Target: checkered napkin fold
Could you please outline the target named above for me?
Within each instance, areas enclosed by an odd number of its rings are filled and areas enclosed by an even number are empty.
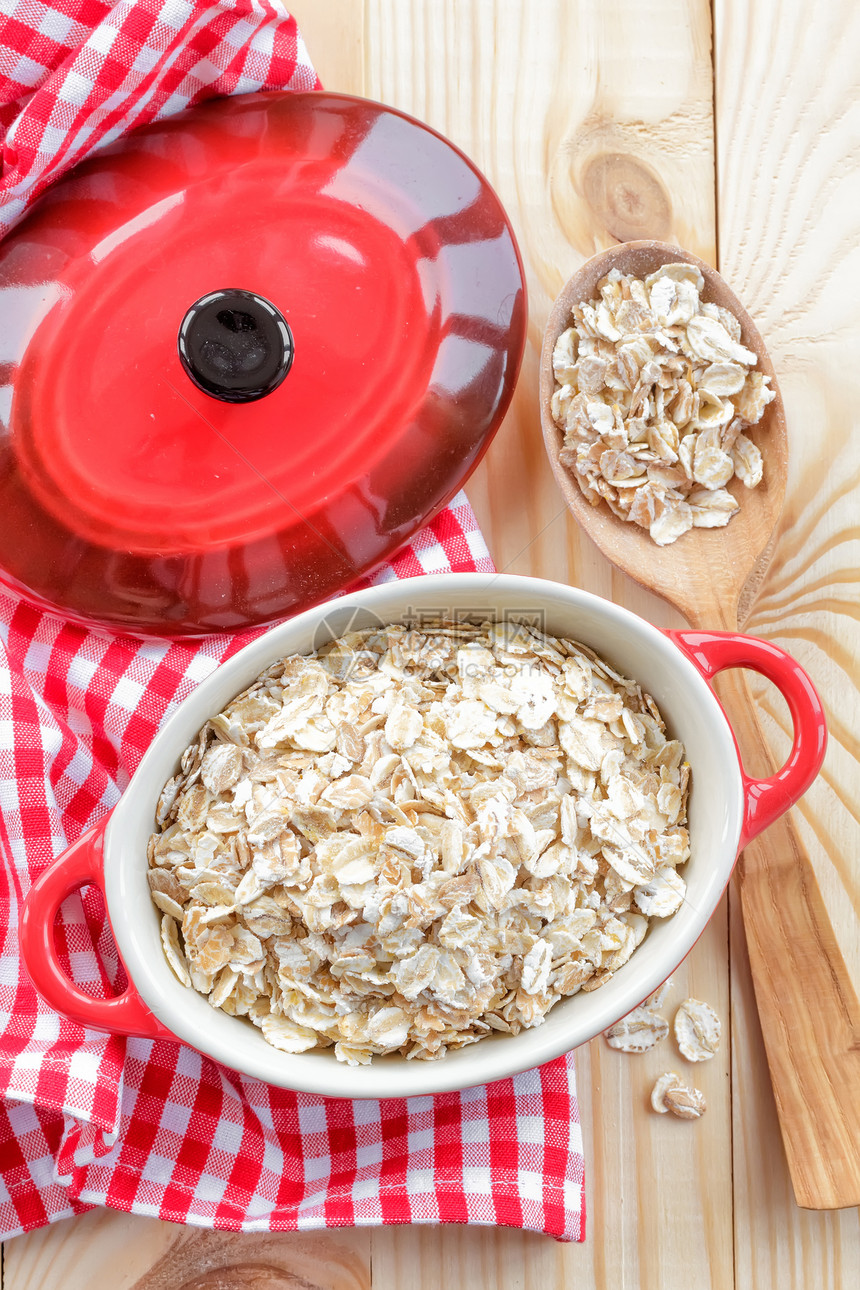
[[[33,878],[113,806],[162,721],[205,676],[250,638],[219,636],[201,642],[141,642],[75,627],[0,590],[0,1129],[0,1238],[99,1206],[230,1230],[281,1230],[407,1222],[463,1222],[520,1226],[569,1240],[584,1237],[583,1166],[572,1057],[485,1087],[434,1096],[353,1102],[284,1091],[247,1079],[176,1043],[106,1036],[59,1017],[38,998],[21,966],[17,942],[19,908]],[[46,185],[102,143],[208,97],[266,89],[309,89],[319,86],[294,22],[279,4],[263,0],[98,2],[94,0],[4,0],[0,22],[0,234],[11,226]],[[89,889],[66,900],[55,930],[60,958],[82,988],[104,998],[126,984],[99,893]],[[377,582],[441,571],[493,569],[470,507],[462,494],[373,579]]]

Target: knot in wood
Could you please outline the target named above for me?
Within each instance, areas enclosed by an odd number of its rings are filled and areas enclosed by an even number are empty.
[[[591,158],[585,168],[582,181],[586,199],[609,233],[621,242],[647,238],[660,239],[669,232],[671,224],[671,204],[668,194],[658,177],[643,163],[629,155],[621,153],[604,153]]]
[[[284,1269],[268,1264],[234,1264],[211,1269],[183,1283],[179,1290],[314,1290],[304,1278],[294,1276]]]

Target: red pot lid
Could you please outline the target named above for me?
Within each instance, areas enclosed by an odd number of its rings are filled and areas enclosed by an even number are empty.
[[[475,466],[508,407],[525,343],[526,299],[521,262],[505,210],[469,159],[435,132],[392,108],[346,96],[312,91],[215,100],[127,136],[54,184],[0,247],[0,580],[73,617],[142,632],[197,633],[263,623],[307,607],[356,581],[391,554],[449,500]]]

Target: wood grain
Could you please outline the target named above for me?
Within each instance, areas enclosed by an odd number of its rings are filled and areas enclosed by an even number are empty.
[[[3,1288],[15,1290],[125,1290],[370,1290],[369,1242],[367,1233],[349,1230],[291,1234],[286,1238],[270,1234],[250,1235],[205,1231],[97,1209],[81,1217],[65,1221],[6,1245]]]
[[[644,11],[629,3],[542,3],[539,12],[526,0],[452,4],[367,0],[365,92],[425,119],[460,145],[486,172],[514,222],[526,266],[530,313],[529,346],[512,410],[468,491],[498,567],[567,581],[619,601],[661,624],[680,622],[664,604],[613,571],[568,517],[542,450],[538,410],[538,369],[542,334],[553,299],[576,266],[623,231],[674,239],[713,261],[715,251],[710,14],[706,4],[652,3]],[[410,1282],[419,1290],[439,1284],[430,1248],[444,1261],[449,1283],[467,1286],[664,1286],[683,1283],[719,1287],[732,1285],[728,1052],[700,1073],[710,1110],[697,1128],[648,1113],[645,1096],[672,1052],[629,1058],[597,1041],[576,1055],[587,1159],[589,1235],[585,1246],[562,1250],[519,1233],[500,1233],[503,1262],[485,1233],[441,1231],[431,1238],[415,1229],[373,1233],[374,1283],[389,1288]],[[691,992],[727,1010],[726,925],[721,911],[677,978],[676,1003]],[[710,1193],[726,1198],[718,1208],[707,1203]]]
[[[749,968],[739,900],[731,901],[731,932],[733,1143],[734,1168],[736,1285],[741,1290],[800,1290],[846,1290],[855,1284],[860,1261],[860,1224],[856,1210],[818,1212],[801,1209],[795,1204],[790,1176],[780,1148],[780,1133]]]
[[[537,352],[551,301],[576,265],[619,233],[666,237],[716,262],[710,10],[705,0],[611,0],[365,0],[296,0],[293,6],[324,84],[393,102],[452,135],[489,174],[513,218],[525,254],[531,299],[530,349],[510,416],[468,490],[498,566],[572,582],[619,601],[660,625],[680,625],[665,604],[615,572],[569,520],[541,449],[537,416]],[[860,967],[860,882],[853,859],[860,852],[856,627],[860,434],[856,425],[860,312],[845,289],[860,248],[858,19],[850,0],[782,0],[778,6],[715,0],[721,269],[757,319],[780,375],[791,435],[789,494],[773,563],[753,609],[752,628],[796,653],[830,703],[831,743],[824,774],[797,816],[834,924],[854,970]],[[272,1260],[278,1269],[296,1269],[310,1286],[338,1285],[331,1272],[386,1290],[446,1286],[475,1290],[678,1290],[735,1286],[744,1290],[848,1290],[860,1265],[860,1227],[855,1213],[815,1214],[798,1210],[791,1197],[736,913],[731,956],[731,1036],[716,1060],[695,1071],[712,1103],[702,1122],[664,1124],[644,1108],[645,1088],[674,1050],[627,1058],[597,1041],[576,1055],[587,1160],[588,1239],[578,1248],[508,1230],[446,1228],[334,1233],[267,1238],[235,1238],[234,1265]],[[94,1214],[8,1243],[3,1290],[151,1290],[178,1235],[196,1255],[186,1280],[224,1249],[224,1237],[112,1214]],[[727,925],[723,909],[676,979],[676,1001],[688,992],[711,1001],[728,1020]],[[779,756],[787,746],[786,716],[763,686],[756,691],[770,743]],[[728,1058],[733,1072],[730,1119]]]
[[[833,929],[811,861],[797,833],[791,812],[747,845],[739,862],[735,883],[743,912],[748,957],[785,1151],[797,1204],[819,1211],[860,1205],[860,1009],[857,992]],[[769,751],[755,714],[754,702],[746,682],[732,677],[725,680],[731,696],[728,708],[742,746],[758,745],[764,756]]]
[[[822,775],[793,814],[854,980],[860,979],[860,879],[854,862],[860,845],[858,642],[856,623],[858,552],[857,482],[860,478],[860,435],[856,421],[860,300],[847,286],[857,256],[860,190],[856,159],[860,122],[860,76],[855,56],[860,30],[855,5],[780,4],[779,21],[741,0],[715,0],[715,44],[721,270],[742,294],[764,333],[781,382],[791,436],[790,468],[785,509],[778,529],[774,556],[745,626],[791,650],[810,673],[827,706],[830,743]],[[738,1284],[757,1286],[814,1284],[834,1288],[853,1283],[860,1263],[860,1225],[857,1213],[808,1214],[790,1204],[787,1173],[774,1144],[775,1112],[763,1070],[743,937],[732,936],[733,1017],[735,1064],[734,1137]],[[757,683],[758,713],[773,749],[785,752],[788,724],[767,690]]]
[[[860,886],[855,860],[860,848],[860,781],[857,774],[860,721],[857,613],[860,554],[858,397],[860,393],[860,299],[855,285],[860,257],[860,170],[856,164],[860,126],[860,72],[854,53],[860,39],[860,15],[853,4],[782,3],[778,23],[734,0],[717,0],[721,269],[758,319],[779,375],[792,440],[785,507],[777,529],[775,553],[746,623],[747,629],[782,644],[800,660],[825,698],[831,739],[823,774],[805,799],[801,825],[832,919],[856,980],[860,975]],[[761,711],[772,746],[784,753],[789,728],[758,684]],[[744,91],[755,82],[755,96]]]

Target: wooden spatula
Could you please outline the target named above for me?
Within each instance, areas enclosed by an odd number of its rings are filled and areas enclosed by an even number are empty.
[[[738,630],[766,567],[769,541],[783,505],[787,469],[787,440],[784,410],[767,350],[751,318],[717,272],[696,257],[667,244],[645,241],[622,244],[589,260],[568,283],[549,316],[542,355],[541,410],[544,439],[555,477],[572,513],[601,551],[620,569],[676,606],[694,628]],[[753,491],[736,484],[740,509],[724,529],[692,529],[671,546],[657,547],[644,529],[618,518],[605,506],[593,507],[558,458],[563,436],[549,413],[553,390],[552,353],[557,337],[569,326],[571,306],[595,297],[597,284],[614,266],[641,279],[663,264],[682,261],[696,265],[705,278],[704,298],[729,308],[742,324],[742,343],[758,355],[758,370],[771,376],[776,395],[753,434],[766,463],[763,482]],[[829,1209],[860,1205],[860,1004],[828,917],[815,874],[788,813],[747,846],[739,863],[737,876],[757,1002],[784,1143],[797,1203],[806,1208]],[[742,751],[757,758],[756,772],[774,763],[756,716],[754,700],[740,672],[730,672],[721,687]]]

